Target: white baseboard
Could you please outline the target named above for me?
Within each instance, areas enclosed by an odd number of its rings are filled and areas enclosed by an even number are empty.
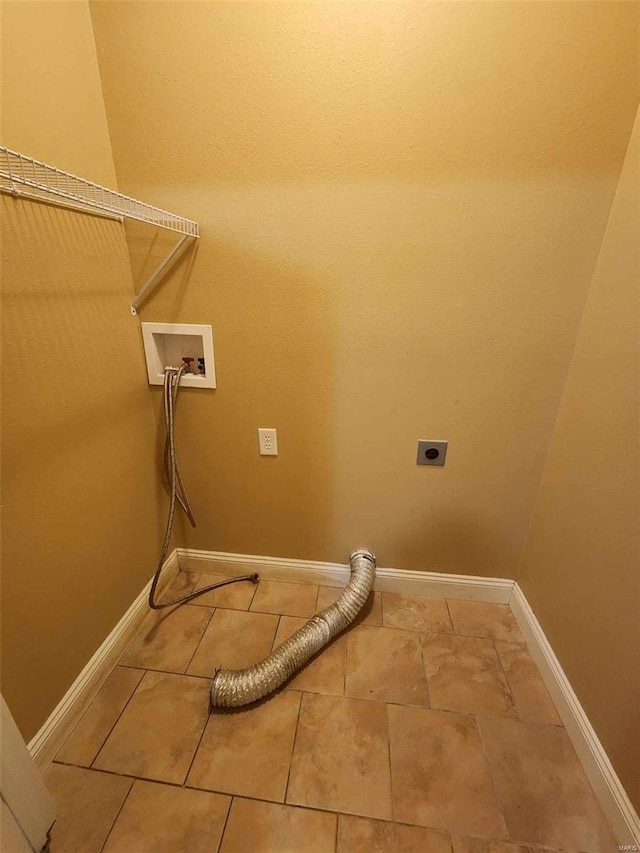
[[[46,769],[70,732],[109,674],[120,656],[140,626],[147,611],[147,603],[151,582],[149,581],[83,669],[42,727],[28,744],[28,749],[34,762],[42,770]],[[161,592],[177,575],[180,569],[177,554],[175,549],[164,563],[158,588]]]
[[[640,847],[640,820],[609,759],[557,658],[543,630],[518,583],[515,583],[510,603],[511,608],[526,639],[530,650],[553,699],[560,717],[571,740],[603,811],[610,823],[619,845]]]
[[[327,586],[345,586],[349,578],[349,565],[323,562],[178,548],[177,552],[181,571],[215,572],[223,575],[246,574],[257,572],[266,579],[283,581],[315,583]],[[514,581],[507,579],[405,570],[392,568],[376,567],[375,589],[390,592],[500,603],[509,603]]]

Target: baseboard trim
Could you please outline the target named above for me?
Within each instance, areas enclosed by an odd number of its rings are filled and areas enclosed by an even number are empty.
[[[28,744],[28,749],[36,765],[43,771],[49,765],[66,738],[113,668],[118,659],[140,626],[147,611],[147,601],[151,584],[150,580],[91,658],[38,732]],[[180,570],[177,553],[175,549],[164,563],[159,583],[159,590],[163,589],[176,577]]]
[[[629,798],[551,646],[539,622],[518,583],[515,583],[509,604],[525,637],[530,650],[553,699],[561,719],[577,753],[602,809],[609,821],[620,845],[640,847],[640,820]]]
[[[218,573],[228,575],[258,572],[267,579],[296,582],[316,583],[328,586],[345,586],[349,577],[349,566],[345,564],[210,551],[177,548],[180,570]],[[390,592],[502,603],[509,603],[514,581],[507,579],[406,570],[393,568],[377,567],[376,572],[375,589]]]

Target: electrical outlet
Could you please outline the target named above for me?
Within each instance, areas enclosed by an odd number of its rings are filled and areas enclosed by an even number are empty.
[[[270,455],[277,456],[278,454],[277,439],[277,433],[276,429],[266,428],[259,428],[258,431],[260,455]]]
[[[418,440],[417,465],[444,466],[446,457],[448,442],[443,440]]]

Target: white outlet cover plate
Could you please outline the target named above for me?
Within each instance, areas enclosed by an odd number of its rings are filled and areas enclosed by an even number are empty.
[[[276,429],[270,428],[259,428],[258,431],[260,455],[267,455],[278,456],[277,433]]]
[[[162,385],[164,381],[164,372],[165,366],[179,367],[182,363],[182,355],[189,355],[195,358],[202,356],[205,360],[205,375],[187,374],[181,377],[180,387],[215,388],[216,384],[212,326],[196,324],[175,324],[142,322],[141,326],[149,383],[153,385]]]

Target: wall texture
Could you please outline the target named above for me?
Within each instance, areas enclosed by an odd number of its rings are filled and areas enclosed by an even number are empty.
[[[179,442],[184,471],[199,525],[179,532],[181,544],[204,549],[344,561],[354,546],[371,546],[385,565],[513,577],[516,570],[579,322],[638,101],[638,5],[623,3],[122,3],[101,1],[91,5],[116,168],[121,187],[200,221],[203,235],[195,258],[187,259],[141,311],[145,320],[213,323],[219,383],[217,391],[185,393],[179,420]],[[415,467],[417,438],[449,439],[449,455],[445,469]],[[142,278],[158,247],[132,236],[133,278]],[[259,425],[278,428],[279,458],[259,458],[256,432]]]
[[[108,187],[116,187],[116,178],[96,56],[96,51],[87,4],[84,0],[60,2],[7,0],[2,6],[2,142],[7,146]]]
[[[640,638],[640,378],[640,117],[639,113],[615,197],[580,329],[519,573],[520,582],[636,807],[640,808],[640,668],[637,663]]]
[[[34,734],[151,575],[160,535],[154,416],[141,365],[143,360],[138,324],[128,312],[132,281],[123,228],[119,223],[50,206],[2,196],[2,489],[2,692],[26,740]],[[83,2],[2,3],[2,143],[111,186],[115,181],[88,6]]]

